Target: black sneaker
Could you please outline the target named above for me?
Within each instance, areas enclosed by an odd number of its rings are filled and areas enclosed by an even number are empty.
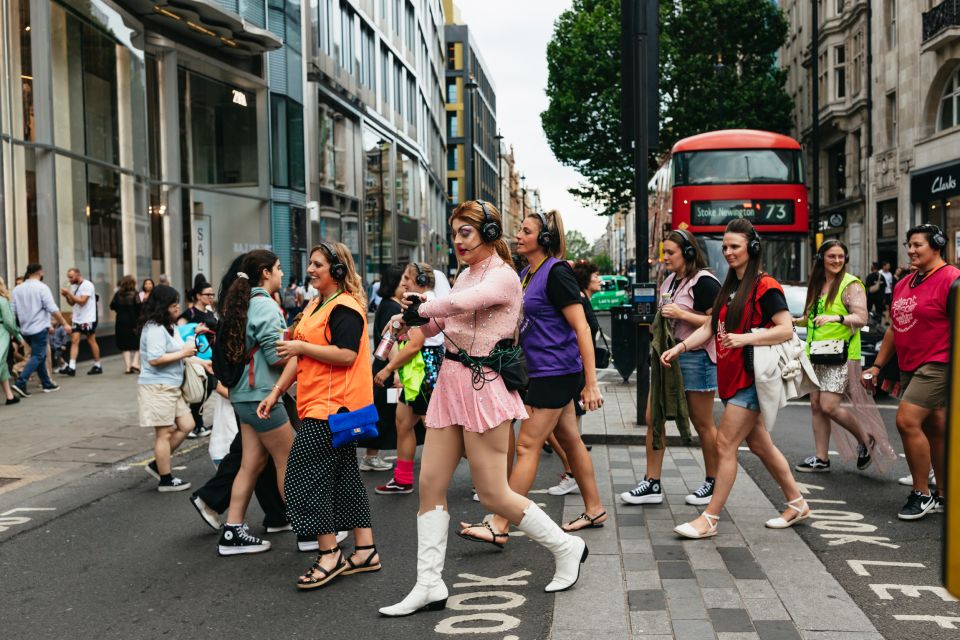
[[[620,494],[621,500],[627,504],[658,504],[662,503],[664,498],[659,480],[655,479],[645,479],[634,489]]]
[[[55,383],[54,383],[49,386],[46,386],[42,387],[43,394],[44,393],[50,393],[58,391],[61,387]]]
[[[189,489],[191,487],[191,483],[176,477],[173,477],[168,481],[160,480],[158,487],[158,492],[177,492]]]
[[[946,501],[945,497],[935,493],[936,504],[932,512],[939,513],[945,513],[946,509]]]
[[[11,382],[11,389],[18,395],[23,398],[28,398],[31,394],[27,390],[25,385],[21,386],[16,382]]]
[[[94,365],[87,373],[87,375],[99,375],[103,373],[102,367],[99,365]],[[74,374],[72,375],[75,375],[75,371]]]
[[[225,556],[260,553],[267,551],[271,548],[271,543],[250,534],[247,525],[234,525],[224,524],[218,544],[218,555]]]
[[[413,484],[400,484],[395,481],[395,478],[391,478],[386,484],[375,487],[375,493],[382,495],[403,494],[409,494],[413,492]]]
[[[917,520],[922,518],[936,508],[937,504],[937,497],[931,494],[922,494],[918,491],[912,491],[905,505],[898,514],[898,518],[902,520]]]
[[[7,406],[19,403],[20,402],[20,398],[15,395],[12,398],[8,399],[6,399],[5,404]]]
[[[815,456],[810,456],[801,463],[795,465],[794,469],[797,471],[807,473],[824,473],[829,471],[830,464],[829,460],[822,460]]]
[[[868,468],[872,463],[871,451],[875,444],[875,440],[871,438],[869,447],[861,443],[857,445],[857,468],[862,471]]]
[[[146,473],[158,481],[162,479],[157,468],[156,460],[154,460],[144,467]]]
[[[76,377],[76,370],[68,365],[66,365],[59,370],[58,369],[58,373],[62,375],[66,375],[72,377]]]
[[[715,480],[705,480],[699,487],[690,494],[685,497],[685,502],[690,505],[701,506],[709,504],[714,490]]]

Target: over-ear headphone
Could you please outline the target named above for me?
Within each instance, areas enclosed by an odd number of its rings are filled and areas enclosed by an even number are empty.
[[[693,239],[689,232],[684,229],[676,229],[675,232],[681,237],[681,252],[684,258],[688,262],[693,262],[696,257],[696,250],[693,244]]]
[[[549,228],[546,216],[541,212],[535,210],[534,215],[538,217],[541,223],[541,229],[537,236],[537,244],[546,249],[553,249],[556,238],[556,234]]]
[[[485,201],[481,200],[475,200],[481,206],[484,217],[484,222],[479,230],[484,243],[492,243],[499,239],[502,235],[502,230],[499,223],[495,220],[489,212]]]
[[[934,249],[941,250],[945,248],[947,244],[947,239],[942,230],[939,226],[931,224],[923,224],[917,229],[918,231],[930,234],[930,244]]]
[[[751,258],[756,258],[760,256],[762,248],[760,236],[756,229],[752,227],[751,232],[751,237],[748,242],[747,248],[748,254]]]
[[[347,266],[341,262],[331,245],[321,241],[320,246],[327,254],[330,261],[329,271],[332,277],[339,282],[343,282],[347,276]]]
[[[413,266],[414,266],[417,273],[415,279],[416,286],[425,287],[428,285],[429,279],[427,274],[422,270],[418,262],[413,262]]]
[[[835,246],[840,246],[844,252],[845,264],[849,263],[850,258],[848,249],[842,241],[833,239],[823,242],[817,251],[815,258],[817,262],[823,262],[825,259],[825,254],[827,250]]]

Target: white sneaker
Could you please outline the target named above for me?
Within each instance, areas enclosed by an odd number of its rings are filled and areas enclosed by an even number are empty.
[[[378,455],[376,456],[364,456],[358,464],[360,471],[388,471],[393,469],[393,465],[390,463],[384,460]]]
[[[556,485],[552,486],[547,489],[548,494],[556,496],[562,496],[571,493],[580,493],[577,482],[573,476],[565,472],[560,475],[560,482]]]
[[[898,482],[900,485],[912,487],[913,485],[913,480],[912,475],[907,475],[899,478]],[[934,470],[931,468],[928,474],[928,485],[936,485]]]

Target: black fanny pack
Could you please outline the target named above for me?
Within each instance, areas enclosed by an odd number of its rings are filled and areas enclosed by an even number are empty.
[[[511,391],[518,391],[525,390],[528,384],[528,377],[525,357],[520,346],[511,338],[505,338],[497,343],[487,356],[472,356],[461,351],[453,352],[449,350],[445,351],[444,357],[459,363],[472,370],[474,387],[478,389],[487,381],[494,379],[490,377],[490,372],[502,378],[507,389]]]

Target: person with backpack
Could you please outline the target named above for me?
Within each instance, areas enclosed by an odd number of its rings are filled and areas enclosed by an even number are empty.
[[[218,544],[218,554],[224,556],[265,552],[270,549],[270,543],[251,534],[244,522],[246,511],[258,477],[265,467],[269,456],[275,464],[279,492],[283,498],[283,480],[295,433],[282,403],[275,405],[265,417],[257,416],[257,406],[275,388],[286,360],[277,355],[276,346],[287,328],[282,312],[272,297],[281,289],[283,275],[278,257],[270,251],[259,249],[246,254],[222,304],[222,317],[214,354],[217,378],[229,389],[229,397],[239,419],[242,442],[241,465],[232,486],[230,504]]]
[[[303,292],[296,277],[292,277],[289,282],[287,287],[283,291],[282,295],[283,309],[288,323],[291,323],[299,312],[303,305]]]

